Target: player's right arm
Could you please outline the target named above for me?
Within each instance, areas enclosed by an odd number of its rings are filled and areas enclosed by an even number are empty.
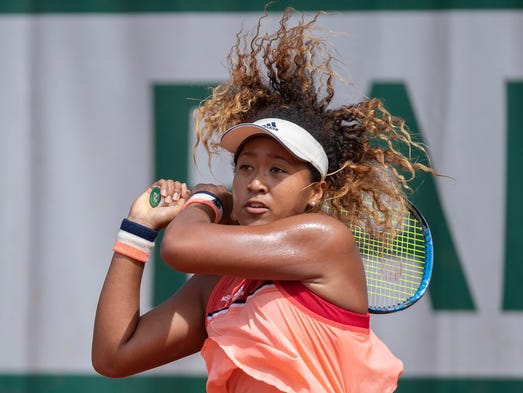
[[[160,366],[199,351],[206,337],[205,326],[205,305],[218,277],[206,275],[194,275],[172,296],[162,304],[141,316],[139,306],[139,287],[143,270],[143,263],[135,262],[124,256],[115,253],[102,291],[97,310],[93,335],[92,356],[93,366],[98,373],[113,378],[124,377]]]
[[[206,336],[204,323],[205,319],[205,307],[211,291],[217,281],[217,277],[209,275],[195,275],[182,286],[178,291],[162,304],[143,315],[140,310],[140,288],[145,264],[130,257],[116,252],[113,256],[100,296],[95,318],[92,347],[92,362],[96,371],[103,375],[111,377],[123,377],[156,367],[194,353],[200,349]],[[136,200],[130,210],[128,220],[155,230],[161,230],[180,212],[190,193],[184,184],[170,180],[159,180]],[[161,188],[162,205],[154,208],[148,203],[152,189],[157,186]]]

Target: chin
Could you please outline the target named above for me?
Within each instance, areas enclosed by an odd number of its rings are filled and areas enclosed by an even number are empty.
[[[250,226],[261,225],[269,223],[272,221],[265,218],[264,217],[254,218],[248,217],[250,218],[245,218],[237,221],[241,225],[246,225]]]

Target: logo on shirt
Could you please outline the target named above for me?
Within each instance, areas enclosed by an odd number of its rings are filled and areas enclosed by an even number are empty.
[[[242,285],[235,293],[231,295],[231,294],[224,295],[221,299],[221,301],[225,303],[232,302],[236,301],[239,297],[243,296],[245,292],[244,291],[244,285]]]
[[[206,314],[209,321],[221,315],[225,314],[232,308],[240,309],[245,306],[249,299],[253,296],[261,289],[268,286],[275,286],[271,281],[243,280],[247,282],[239,284],[233,283],[227,288],[223,288],[223,294],[221,297],[217,297],[212,304],[208,305],[210,311]]]

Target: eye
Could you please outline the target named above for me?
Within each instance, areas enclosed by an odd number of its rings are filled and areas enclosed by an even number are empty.
[[[243,164],[239,164],[237,167],[238,170],[242,171],[246,171],[252,169],[252,166],[248,164],[244,164],[246,163]]]
[[[272,167],[271,170],[272,173],[280,174],[281,173],[285,173],[287,172],[283,169],[279,167]]]

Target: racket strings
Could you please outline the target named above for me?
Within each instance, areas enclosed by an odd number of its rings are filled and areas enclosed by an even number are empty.
[[[352,228],[353,234],[363,259],[367,278],[367,286],[369,298],[369,305],[374,308],[388,308],[406,302],[416,294],[424,276],[426,252],[425,238],[423,231],[416,218],[409,215],[403,221],[402,226],[392,241],[388,241],[365,234],[359,227]]]

